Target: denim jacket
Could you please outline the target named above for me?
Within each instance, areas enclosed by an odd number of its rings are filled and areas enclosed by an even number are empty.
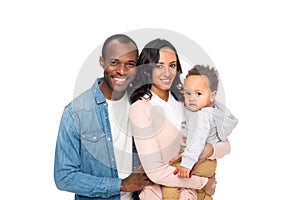
[[[98,85],[104,78],[96,80],[92,87],[73,100],[70,104],[65,107],[61,120],[58,135],[55,154],[54,175],[55,182],[58,189],[75,193],[75,200],[93,200],[106,199],[115,200],[120,199],[120,190],[121,180],[118,176],[117,168],[113,148],[112,137],[108,115],[107,103]]]

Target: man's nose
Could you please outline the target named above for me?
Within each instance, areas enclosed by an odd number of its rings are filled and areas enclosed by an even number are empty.
[[[127,74],[128,69],[127,68],[126,63],[120,63],[121,64],[117,67],[116,71],[120,74],[123,75]]]

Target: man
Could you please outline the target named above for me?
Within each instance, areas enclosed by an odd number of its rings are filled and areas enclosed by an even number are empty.
[[[118,34],[110,37],[104,43],[100,60],[100,64],[104,70],[104,78],[97,79],[92,88],[83,93],[67,105],[63,113],[58,134],[55,157],[54,176],[56,185],[59,189],[75,193],[75,199],[79,200],[90,199],[133,199],[133,192],[152,184],[144,173],[131,173],[133,167],[132,144],[132,138],[128,129],[128,117],[129,101],[125,91],[130,82],[134,79],[136,71],[136,62],[138,55],[137,46],[133,40],[127,36]]]

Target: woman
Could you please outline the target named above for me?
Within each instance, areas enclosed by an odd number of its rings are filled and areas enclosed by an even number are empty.
[[[157,39],[148,43],[142,51],[137,62],[137,72],[136,77],[132,84],[133,92],[131,96],[132,103],[129,114],[133,136],[140,159],[142,165],[149,178],[156,184],[177,187],[197,189],[203,188],[206,185],[208,178],[193,176],[189,179],[181,179],[173,174],[175,168],[169,165],[169,161],[179,153],[182,137],[181,128],[184,121],[184,109],[182,101],[183,97],[181,93],[182,85],[179,76],[182,72],[180,62],[176,50],[172,44],[165,40]],[[159,185],[146,187],[140,195],[141,199],[162,199],[161,191]],[[185,190],[181,194],[181,199],[196,198],[195,192]],[[217,158],[221,157],[229,152],[229,143],[224,142],[221,146],[222,153]],[[215,148],[215,152],[218,153],[219,146]],[[193,195],[188,197],[183,195]]]

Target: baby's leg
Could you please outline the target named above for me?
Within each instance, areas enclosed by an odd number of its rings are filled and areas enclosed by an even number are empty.
[[[181,189],[179,188],[171,187],[161,186],[162,192],[163,200],[178,200],[179,198]]]
[[[203,161],[195,170],[193,174],[194,175],[200,176],[203,177],[210,177],[214,175],[216,170],[217,162],[216,160],[212,160],[206,159],[208,160]],[[206,194],[204,190],[203,189],[201,190],[197,190],[197,192],[198,200],[211,200],[213,199],[210,195]]]

